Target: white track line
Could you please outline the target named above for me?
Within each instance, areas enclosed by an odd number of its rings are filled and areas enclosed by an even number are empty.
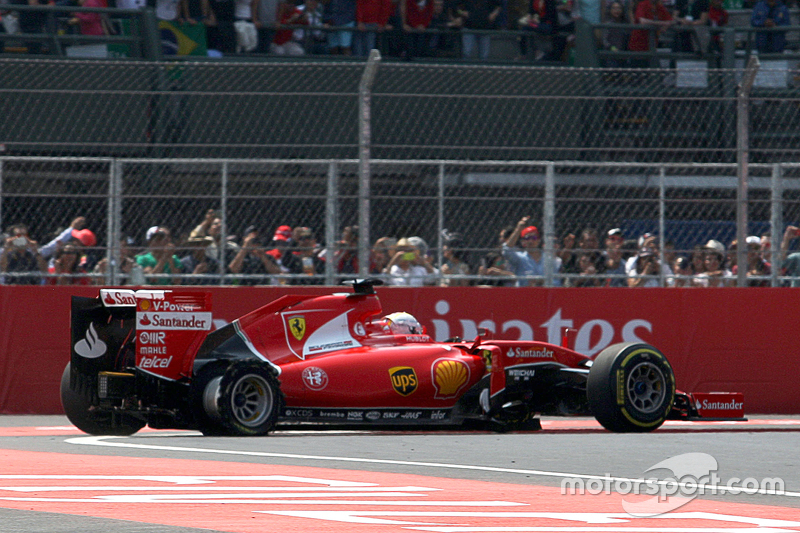
[[[507,473],[559,478],[576,478],[614,482],[645,482],[644,478],[631,478],[574,473],[483,466],[396,460],[343,457],[231,450],[174,446],[153,445],[108,441],[106,439],[117,439],[122,437],[90,436],[66,439],[69,444],[137,449],[241,456],[262,457],[371,464],[379,464],[460,470]],[[702,489],[714,494],[724,494],[726,487],[722,485],[691,484],[677,483],[673,480],[654,480],[652,484],[661,485],[676,486],[696,491]],[[794,497],[800,497],[800,492],[787,491],[777,494],[765,489],[760,489],[753,494]]]

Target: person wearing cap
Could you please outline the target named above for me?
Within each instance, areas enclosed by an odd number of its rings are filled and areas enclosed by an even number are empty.
[[[96,239],[93,233],[89,230],[85,229],[86,221],[86,217],[80,216],[73,219],[70,225],[59,232],[51,241],[39,248],[39,252],[44,259],[50,259],[55,255],[58,249],[66,244],[73,238],[78,238],[83,243],[84,240],[93,240],[92,244],[84,244],[84,246],[94,246],[96,243]]]
[[[413,243],[411,238],[401,238],[397,243],[396,252],[384,270],[389,275],[388,284],[402,286],[418,286],[431,285],[435,283],[435,279],[438,275],[438,270],[434,268],[426,254],[422,253],[421,249]]]
[[[157,285],[177,285],[181,283],[181,279],[177,276],[184,271],[179,258],[174,254],[175,246],[172,240],[170,231],[164,227],[158,227],[156,231],[151,234],[148,244],[148,251],[136,256],[136,262],[142,267],[145,274],[149,276],[148,284]],[[172,274],[172,276],[160,276],[160,274]]]
[[[731,272],[724,267],[725,251],[725,246],[719,241],[713,239],[708,241],[704,247],[705,253],[704,260],[705,272],[695,276],[693,282],[695,286],[704,287],[722,287],[729,286],[731,276]]]
[[[534,276],[541,277],[545,275],[543,252],[541,248],[541,240],[538,228],[529,224],[530,217],[526,216],[519,220],[514,230],[502,246],[502,255],[506,259],[511,270],[517,277],[516,283],[517,287],[526,286],[543,286],[543,279],[529,279]],[[561,269],[562,261],[557,255],[553,260],[553,274],[558,273]],[[561,278],[553,278],[553,286],[561,286]],[[519,243],[521,248],[516,247]]]
[[[762,254],[762,239],[757,236],[748,236],[746,239],[747,253],[746,257],[747,265],[747,278],[768,277],[771,273],[771,264],[765,260]],[[767,287],[771,285],[770,279],[749,279],[746,286],[755,287]],[[731,272],[734,277],[738,272],[738,265],[733,265]]]

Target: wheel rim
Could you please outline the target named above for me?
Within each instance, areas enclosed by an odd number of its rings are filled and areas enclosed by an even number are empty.
[[[630,403],[640,412],[644,414],[650,414],[660,410],[667,391],[666,379],[660,368],[653,364],[648,362],[642,362],[637,365],[630,371],[627,381],[627,393]]]
[[[273,403],[272,389],[263,377],[253,374],[248,374],[237,381],[232,390],[230,401],[233,415],[241,424],[250,427],[257,427],[267,419],[272,409]]]

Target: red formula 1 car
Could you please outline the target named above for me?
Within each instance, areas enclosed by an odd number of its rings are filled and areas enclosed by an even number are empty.
[[[313,423],[371,427],[468,425],[503,430],[539,428],[537,415],[592,415],[607,429],[619,432],[646,432],[658,428],[667,419],[743,419],[743,401],[741,393],[683,393],[676,391],[674,374],[666,358],[654,347],[640,343],[617,344],[604,350],[593,360],[568,348],[543,342],[486,339],[485,331],[474,340],[433,342],[413,317],[404,312],[384,316],[374,286],[378,281],[353,281],[353,291],[316,297],[286,295],[212,332],[211,294],[197,291],[102,289],[98,298],[72,297],[72,354],[61,381],[61,398],[66,415],[75,426],[90,434],[129,435],[144,427],[196,429],[211,435],[264,435],[281,423]]]

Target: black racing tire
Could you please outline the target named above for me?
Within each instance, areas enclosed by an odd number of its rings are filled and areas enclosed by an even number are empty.
[[[146,425],[145,421],[130,415],[99,410],[92,411],[93,406],[92,399],[94,394],[89,377],[76,372],[75,382],[71,384],[71,363],[67,363],[61,378],[60,391],[62,406],[66,415],[70,422],[83,432],[93,435],[127,436],[135,433]]]
[[[590,411],[602,426],[613,432],[650,432],[661,426],[667,418],[673,406],[675,395],[675,379],[673,370],[664,355],[654,347],[643,343],[619,343],[606,348],[595,358],[587,380],[587,394]]]
[[[194,378],[191,385],[191,404],[197,428],[206,436],[223,436],[229,434],[228,430],[222,425],[217,406],[217,399],[219,392],[219,383],[227,367],[223,365],[214,364],[204,367]]]
[[[283,406],[283,396],[274,371],[263,363],[242,361],[229,366],[218,382],[217,407],[220,423],[230,434],[240,436],[256,436],[265,435],[274,428]]]

